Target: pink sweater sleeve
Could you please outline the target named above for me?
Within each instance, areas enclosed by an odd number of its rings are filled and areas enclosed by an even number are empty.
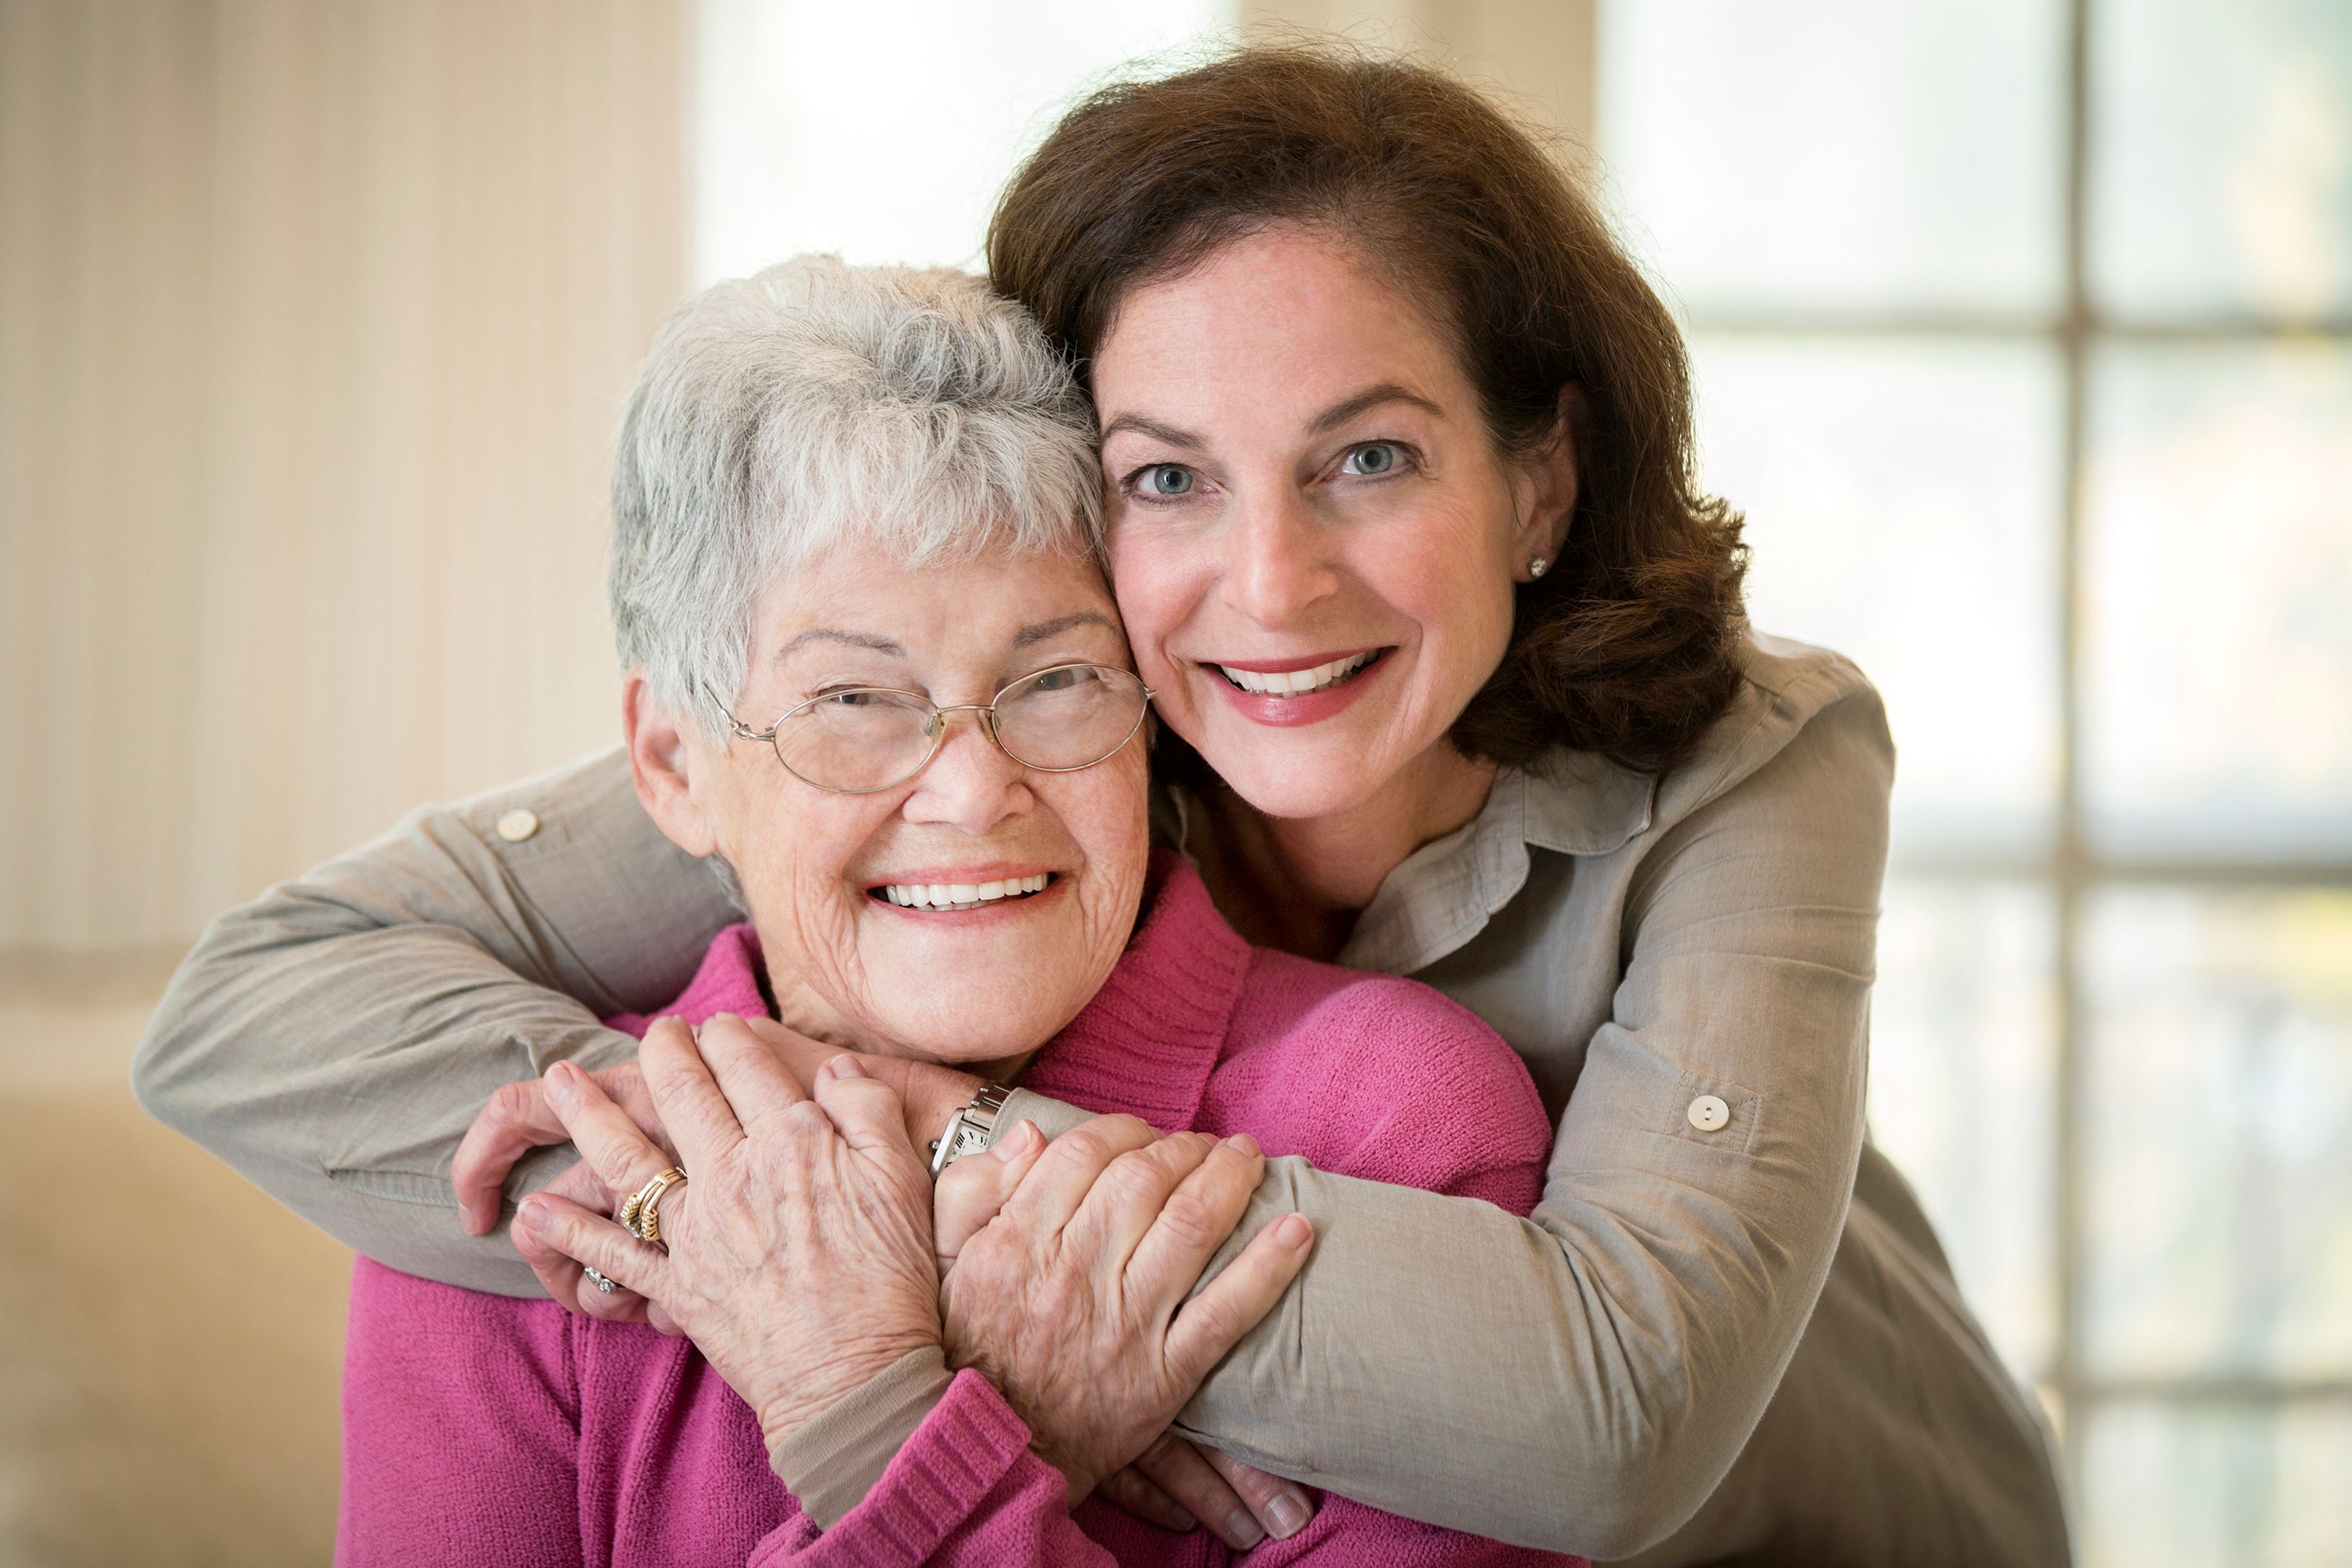
[[[459,1563],[576,1564],[583,1561],[576,1463],[579,1407],[562,1310],[548,1300],[528,1301],[472,1292],[406,1276],[363,1258],[354,1266],[343,1390],[345,1434],[335,1562],[343,1568]]]
[[[752,1568],[915,1568],[919,1564],[948,1568],[1096,1568],[1115,1563],[1112,1553],[1086,1535],[1069,1516],[1066,1478],[1028,1450],[1029,1429],[986,1380],[969,1369],[960,1373],[866,1499],[824,1533],[803,1514],[775,1531],[751,1558]]]

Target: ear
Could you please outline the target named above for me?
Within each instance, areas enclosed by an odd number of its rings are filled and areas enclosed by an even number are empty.
[[[642,668],[632,668],[625,678],[622,694],[623,728],[636,793],[645,808],[667,837],[690,854],[701,858],[717,851],[719,842],[695,792],[696,749],[674,715],[652,698]]]
[[[1556,565],[1569,534],[1579,491],[1578,432],[1583,424],[1584,399],[1580,387],[1562,388],[1557,418],[1541,448],[1519,461],[1515,489],[1518,504],[1510,556],[1515,580],[1525,584],[1538,575],[1529,566],[1537,558]]]

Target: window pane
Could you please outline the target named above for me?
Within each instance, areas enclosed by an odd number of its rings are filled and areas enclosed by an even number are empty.
[[[2158,856],[2352,854],[2352,354],[2311,345],[2114,347],[2095,363],[2085,533],[2084,786],[2095,837],[2113,851]]]
[[[2088,1175],[2086,1316],[2089,1360],[2099,1373],[2126,1375],[2243,1374],[2342,1378],[2352,1367],[2352,893],[2336,890],[2208,893],[2177,889],[2109,889],[2090,903],[2084,946],[2089,1035],[2084,1130]]]
[[[2094,12],[2092,274],[2099,305],[2115,312],[2172,317],[2255,310],[2299,319],[2352,307],[2352,8],[2339,0],[2270,0],[2265,4],[2217,5],[2211,0],[2102,0]]]
[[[2048,892],[2025,884],[1945,882],[1896,878],[1887,886],[1878,948],[1879,979],[1873,996],[1869,1113],[1873,1137],[1914,1184],[1948,1251],[1963,1293],[2017,1377],[2027,1380],[2050,1367],[2054,1349],[2054,1254],[2052,1241],[2056,1011],[2053,977],[2054,914]]]
[[[2334,1568],[2345,1561],[2352,1518],[2352,1411],[2336,1405],[2266,1409],[2222,1406],[2170,1407],[2154,1403],[2131,1403],[2094,1411],[2086,1427],[2078,1518],[2086,1568],[2141,1568],[2147,1563],[2191,1563],[2223,1568]]]
[[[1779,310],[2054,310],[2060,273],[2063,6],[2052,0],[1933,0],[1896,6],[1863,0],[1785,0],[1770,5],[1727,5],[1707,0],[1613,0],[1600,9],[1597,96],[1599,145],[1633,238],[1696,314]]]
[[[1227,0],[1027,0],[1014,20],[996,7],[944,0],[845,5],[803,0],[699,0],[695,105],[695,277],[701,282],[750,272],[804,250],[838,251],[853,262],[971,266],[978,260],[987,216],[1019,158],[1050,128],[1059,109],[1136,58],[1193,47],[1233,18]]]
[[[2037,345],[1937,340],[1834,340],[1711,336],[1696,342],[1705,482],[1748,514],[1751,616],[1760,629],[1835,647],[1853,658],[1885,692],[1900,755],[1895,829],[1900,847],[2032,846],[2046,837],[2053,806],[2057,756],[2056,364]]]

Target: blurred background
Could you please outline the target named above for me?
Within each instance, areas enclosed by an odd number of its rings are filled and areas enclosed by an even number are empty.
[[[2085,1562],[2332,1565],[2352,1556],[2352,9],[2333,0],[1401,0],[1392,3],[814,0],[0,0],[0,1140],[14,1166],[0,1218],[0,1562],[321,1562],[332,1535],[344,1253],[135,1110],[123,1082],[130,1047],[172,963],[211,914],[382,826],[418,799],[460,795],[603,745],[617,731],[601,580],[606,442],[638,355],[684,290],[803,248],[969,266],[996,187],[1063,104],[1113,71],[1181,62],[1252,28],[1317,27],[1449,62],[1559,136],[1685,320],[1699,374],[1706,478],[1748,512],[1757,623],[1852,653],[1885,689],[1903,757],[1874,1022],[1873,1132],[1921,1186],[1971,1300],[2062,1433]]]

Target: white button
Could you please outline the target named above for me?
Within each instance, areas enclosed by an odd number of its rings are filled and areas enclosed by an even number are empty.
[[[503,815],[496,823],[496,830],[501,838],[510,843],[519,843],[528,839],[539,830],[540,821],[534,813],[527,809],[517,808]]]
[[[1729,1108],[1722,1099],[1712,1095],[1701,1095],[1690,1103],[1686,1113],[1689,1123],[1701,1131],[1713,1132],[1727,1125],[1729,1120]]]

